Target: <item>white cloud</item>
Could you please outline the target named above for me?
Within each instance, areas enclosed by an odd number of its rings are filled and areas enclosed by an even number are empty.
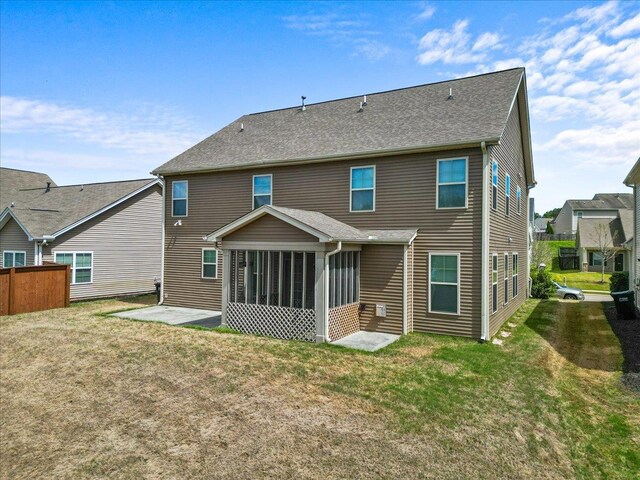
[[[376,40],[364,39],[359,39],[355,42],[357,43],[356,49],[356,53],[364,56],[372,61],[376,61],[380,60],[385,57],[391,52],[391,48],[387,45],[383,43]]]
[[[501,38],[499,34],[490,32],[486,32],[481,35],[477,39],[472,48],[473,51],[482,51],[488,49],[495,49],[501,47],[500,42]]]
[[[609,35],[613,37],[620,37],[624,36],[640,31],[640,12],[637,15],[625,21],[610,31]]]
[[[470,44],[471,35],[466,31],[469,24],[469,20],[457,20],[450,31],[442,29],[436,29],[427,33],[420,39],[419,48],[421,51],[417,58],[418,62],[423,65],[432,64],[438,62],[442,62],[446,64],[465,64],[482,61],[485,57],[485,53],[473,53]]]
[[[436,7],[430,4],[425,4],[419,14],[414,17],[418,21],[424,21],[428,20],[432,18],[436,11]]]
[[[6,96],[1,96],[0,101],[0,120],[3,136],[15,134],[42,133],[64,138],[71,138],[82,143],[95,145],[104,148],[116,149],[143,155],[156,155],[162,158],[167,158],[177,154],[192,145],[199,136],[193,130],[189,122],[176,112],[162,107],[147,105],[127,106],[127,113],[111,112],[100,112],[87,108],[81,108],[36,100]]]

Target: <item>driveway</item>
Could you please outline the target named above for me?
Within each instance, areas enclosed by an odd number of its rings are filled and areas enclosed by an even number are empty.
[[[165,323],[171,325],[190,325],[199,326],[207,328],[214,328],[221,325],[221,312],[210,310],[165,306],[158,305],[150,307],[120,312],[112,314],[112,316],[129,319]]]
[[[585,301],[594,302],[611,302],[614,300],[613,299],[610,294],[606,293],[585,293]]]

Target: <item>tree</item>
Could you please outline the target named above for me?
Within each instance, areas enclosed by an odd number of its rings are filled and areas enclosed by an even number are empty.
[[[553,254],[552,248],[549,246],[549,242],[537,240],[534,240],[532,244],[531,253],[531,266],[536,269],[543,263],[548,266],[552,264]]]
[[[543,218],[542,215],[536,212],[534,214],[534,219]]]
[[[551,222],[547,222],[546,228],[545,231],[548,234],[554,234],[553,226],[552,226]]]
[[[545,218],[550,218],[555,219],[560,211],[562,209],[560,208],[555,208],[544,213],[543,216]]]
[[[600,223],[595,226],[594,231],[590,234],[591,240],[596,244],[596,252],[601,255],[601,283],[604,283],[604,275],[606,262],[614,257],[616,253],[616,249],[614,247],[614,243],[617,239],[618,235],[618,231],[616,229],[612,234],[608,224]]]
[[[533,298],[548,299],[556,292],[556,288],[552,280],[550,272],[545,269],[532,270],[531,276],[532,278],[532,284],[531,295]]]

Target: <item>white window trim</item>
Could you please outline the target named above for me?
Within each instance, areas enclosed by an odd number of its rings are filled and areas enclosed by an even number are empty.
[[[171,182],[171,188],[172,192],[171,196],[172,216],[173,217],[181,218],[188,217],[188,208],[189,203],[188,199],[189,193],[189,189],[188,180],[177,180]],[[186,183],[186,194],[184,198],[174,198],[173,193],[173,185],[177,183]],[[186,204],[185,215],[174,215],[174,200],[185,200]]]
[[[505,174],[505,215],[508,216],[510,215],[511,206],[510,204],[511,178],[509,174]],[[507,198],[508,196],[508,200],[507,202]]]
[[[428,294],[429,312],[430,313],[454,316],[460,316],[461,283],[460,260],[461,255],[460,252],[429,252],[428,278],[429,282]],[[432,284],[441,285],[455,285],[451,283],[439,282],[432,282],[431,277],[432,256],[457,256],[457,310],[455,313],[451,312],[432,311],[431,292],[431,288]]]
[[[519,294],[520,286],[518,281],[517,291],[518,290],[516,294],[514,296],[513,292],[514,278],[517,278],[519,275],[519,265],[517,265],[519,262],[519,253],[517,252],[512,252],[511,262],[512,262],[511,268],[512,276],[511,296],[512,298],[516,298]],[[518,267],[517,273],[514,273],[516,264]],[[515,261],[514,263],[514,257],[516,257]]]
[[[503,283],[503,288],[506,290],[503,293],[503,305],[507,305],[511,299],[511,295],[509,295],[509,271],[508,266],[510,257],[509,252],[504,252],[503,259],[504,276]],[[504,301],[505,295],[506,291],[506,302]]]
[[[469,157],[467,156],[465,157],[456,157],[437,159],[436,180],[436,210],[443,210],[468,209],[468,198],[469,190],[468,186],[469,182]],[[439,207],[439,191],[440,185],[446,186],[449,185],[459,185],[463,184],[464,183],[465,187],[465,202],[464,206],[458,207]],[[446,161],[452,161],[455,160],[465,160],[465,182],[449,182],[439,183],[439,177],[440,163]]]
[[[252,211],[256,209],[255,204],[255,179],[263,177],[270,177],[270,189],[268,194],[270,198],[269,205],[273,205],[273,174],[261,174],[257,175],[252,175],[252,186],[251,209]],[[264,196],[267,194],[259,194],[256,196]]]
[[[376,208],[376,175],[377,177],[376,165],[364,165],[360,166],[350,167],[349,188],[349,213],[362,213],[375,212]],[[354,191],[367,191],[369,190],[373,190],[373,208],[370,210],[353,210],[352,205],[352,195]],[[373,187],[361,188],[352,188],[353,180],[353,169],[365,169],[368,168],[373,168]]]
[[[491,173],[492,177],[491,181],[492,189],[492,210],[497,210],[499,202],[498,201],[498,197],[499,175],[499,165],[498,161],[494,159],[492,162],[492,171]],[[494,184],[493,168],[494,164],[496,167],[495,183]],[[493,193],[493,189],[495,186],[495,196]],[[494,202],[495,197],[495,207],[493,206]]]
[[[491,281],[492,279],[492,287],[495,286],[497,287],[499,282],[499,258],[498,253],[492,253],[492,270],[491,272],[492,276]],[[498,300],[497,295],[498,297],[499,288],[496,288],[496,298],[494,299],[492,298],[492,304],[491,306],[492,310],[491,314],[496,313],[498,309]],[[495,283],[493,280],[493,274],[495,272]],[[493,307],[494,302],[496,307],[494,311]],[[492,289],[492,295],[493,297],[493,287]],[[493,267],[493,266],[495,265],[495,271]]]
[[[201,255],[201,278],[205,280],[214,280],[218,279],[218,270],[220,254],[220,250],[215,248],[207,247],[203,247]],[[205,264],[204,259],[204,252],[210,250],[216,251],[215,273],[215,277],[210,277],[204,276],[204,268]],[[206,263],[206,265],[215,265],[212,263]]]
[[[72,255],[72,264],[70,265],[71,275],[71,285],[88,285],[93,283],[94,263],[94,251],[55,251],[54,254],[54,262],[57,263],[57,255],[70,254]],[[76,254],[91,254],[90,280],[89,282],[76,283],[76,276],[75,272],[76,268]]]
[[[15,254],[23,254],[24,256],[25,261],[24,262],[24,266],[27,266],[27,258],[26,251],[7,250],[3,250],[2,253],[2,264],[3,268],[14,268],[15,266]],[[4,254],[6,253],[11,253],[13,257],[13,266],[11,267],[6,267],[4,264]]]
[[[521,203],[522,193],[521,188],[518,184],[516,189],[517,209],[517,215],[521,215]]]

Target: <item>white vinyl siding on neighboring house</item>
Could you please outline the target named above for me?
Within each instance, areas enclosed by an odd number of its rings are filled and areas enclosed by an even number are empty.
[[[467,185],[468,175],[467,158],[457,158],[453,159],[437,159],[437,191],[436,200],[438,209],[463,208],[467,208]]]
[[[459,315],[460,305],[460,253],[429,253],[429,312]]]
[[[366,166],[362,167],[352,167],[350,170],[350,212],[371,212],[375,211],[376,170],[375,166]]]
[[[184,217],[188,216],[188,181],[184,180],[180,181],[172,181],[172,217]]]
[[[26,251],[16,251],[4,250],[2,257],[3,261],[2,265],[4,268],[8,268],[24,266],[26,265]]]
[[[271,174],[267,174],[265,175],[254,175],[252,182],[252,201],[253,209],[259,208],[260,206],[272,204],[272,196],[273,178]]]
[[[71,285],[92,283],[93,271],[93,252],[54,252],[54,261],[61,264],[70,265],[71,267]]]

